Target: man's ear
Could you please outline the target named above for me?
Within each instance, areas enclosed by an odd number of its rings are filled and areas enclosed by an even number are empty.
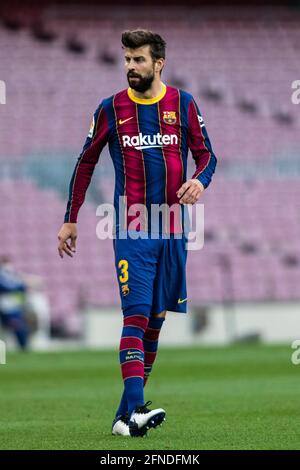
[[[155,63],[155,71],[159,72],[162,71],[162,70],[164,66],[164,61],[165,63],[164,59],[158,59]]]

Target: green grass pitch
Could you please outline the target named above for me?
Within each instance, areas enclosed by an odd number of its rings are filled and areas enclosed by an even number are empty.
[[[291,346],[243,346],[220,347],[161,349],[148,384],[145,389],[145,399],[154,401],[152,406],[166,408],[167,419],[163,426],[149,432],[146,438],[127,438],[111,435],[111,423],[121,394],[122,384],[118,361],[118,351],[92,351],[45,353],[8,354],[6,365],[0,365],[0,449],[45,449],[152,450],[251,449],[300,449],[300,421],[299,390],[300,366],[291,364]]]

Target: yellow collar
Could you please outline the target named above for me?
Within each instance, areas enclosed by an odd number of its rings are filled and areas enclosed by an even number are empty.
[[[128,93],[129,98],[136,103],[140,104],[144,104],[149,105],[156,103],[162,99],[165,96],[167,88],[165,84],[163,83],[162,82],[163,87],[161,93],[157,96],[153,98],[145,99],[147,98],[139,98],[134,95],[132,89],[129,87],[127,91]]]

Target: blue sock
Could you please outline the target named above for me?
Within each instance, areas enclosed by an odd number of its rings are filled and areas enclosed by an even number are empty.
[[[135,410],[136,406],[140,406],[144,404],[144,379],[141,377],[131,377],[126,379],[124,383],[128,405],[128,413],[130,417],[134,410]]]
[[[124,389],[119,406],[119,407],[116,413],[116,417],[121,415],[124,416],[128,411],[128,404],[127,400],[126,393],[125,389]]]
[[[159,332],[165,320],[165,317],[150,317],[147,329],[144,335],[143,341],[144,343],[144,386],[145,386],[149,375],[152,369],[152,366],[155,359],[156,354],[153,353],[157,350]],[[122,415],[123,417],[128,411],[128,403],[125,388],[124,388],[120,403],[115,417]],[[148,346],[148,340],[152,340],[151,341]],[[156,329],[156,331],[153,330]]]
[[[124,384],[124,390],[120,404],[116,415],[124,415],[128,409],[129,418],[136,407],[144,404],[144,356],[143,337],[149,321],[150,306],[140,305],[129,308],[123,311],[124,317],[122,335],[120,343],[120,360],[121,368]]]

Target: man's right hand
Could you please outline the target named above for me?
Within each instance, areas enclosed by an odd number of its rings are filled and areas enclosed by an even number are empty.
[[[77,252],[76,251],[77,228],[77,223],[64,223],[61,228],[58,234],[58,241],[59,239],[58,247],[58,251],[61,258],[63,258],[63,252],[65,252],[68,256],[73,257],[73,253]]]

